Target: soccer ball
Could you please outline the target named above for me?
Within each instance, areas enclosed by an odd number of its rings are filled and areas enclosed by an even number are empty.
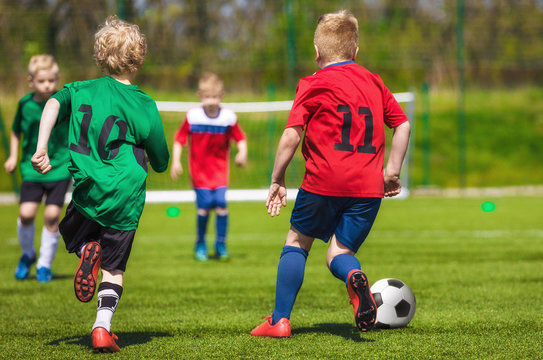
[[[415,313],[416,307],[416,300],[414,294],[407,284],[397,279],[388,278],[379,280],[371,286],[371,291],[377,306],[377,314],[375,327],[383,329],[397,328],[406,326],[412,319]]]

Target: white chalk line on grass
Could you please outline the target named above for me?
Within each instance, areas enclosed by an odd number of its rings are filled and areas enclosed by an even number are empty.
[[[194,202],[196,198],[194,190],[171,190],[157,191],[146,191],[146,203],[189,203]],[[227,201],[237,202],[238,201],[258,201],[265,202],[268,194],[268,189],[229,189],[226,194]],[[17,203],[19,198],[13,193],[0,193],[0,204]],[[299,189],[287,189],[287,200],[292,201],[295,199]],[[70,202],[72,194],[67,192],[65,199],[66,204]]]
[[[477,188],[455,189],[421,189],[407,190],[400,196],[385,199],[403,199],[409,197],[433,197],[456,198],[518,196],[543,196],[543,185],[536,185],[532,186],[515,186],[495,188]],[[147,192],[146,203],[183,203],[195,201],[195,195],[193,190],[152,190]],[[229,189],[226,194],[227,201],[265,201],[268,194],[268,189]],[[13,193],[0,193],[0,204],[18,203],[18,197]],[[295,200],[298,190],[297,188],[287,189],[287,200],[291,201]],[[65,201],[67,204],[71,199],[71,193],[67,193]]]

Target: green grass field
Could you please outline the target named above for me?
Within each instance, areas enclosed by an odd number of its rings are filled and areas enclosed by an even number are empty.
[[[372,232],[358,254],[371,283],[385,277],[399,278],[409,284],[417,298],[417,313],[407,328],[359,333],[354,324],[345,286],[329,273],[325,264],[326,245],[319,241],[315,243],[307,262],[305,281],[291,316],[292,339],[253,338],[248,333],[273,309],[276,267],[288,225],[291,203],[279,218],[268,218],[262,203],[231,203],[231,225],[229,231],[231,262],[196,263],[192,258],[195,217],[194,204],[180,204],[181,216],[172,218],[166,216],[167,205],[146,205],[125,278],[124,293],[113,320],[112,329],[119,337],[121,352],[110,357],[132,359],[255,359],[274,358],[320,359],[327,358],[350,359],[526,359],[543,358],[543,226],[543,197],[507,197],[503,198],[418,198],[385,201]],[[68,255],[61,244],[54,266],[56,277],[51,284],[39,284],[33,279],[21,282],[15,280],[13,274],[19,254],[15,228],[17,205],[2,205],[0,209],[1,236],[0,273],[0,358],[57,359],[96,358],[90,347],[90,328],[94,322],[96,299],[87,304],[79,303],[74,296],[72,275],[78,262],[74,255]],[[494,212],[483,212],[480,205],[488,199],[497,204]]]

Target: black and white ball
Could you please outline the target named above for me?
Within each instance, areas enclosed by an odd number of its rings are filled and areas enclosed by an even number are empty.
[[[388,278],[379,280],[371,286],[371,291],[377,306],[377,314],[375,327],[385,329],[397,328],[406,326],[412,319],[415,313],[416,307],[416,300],[414,294],[407,284],[397,279]]]

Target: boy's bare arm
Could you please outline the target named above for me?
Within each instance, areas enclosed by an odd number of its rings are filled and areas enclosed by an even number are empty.
[[[246,140],[242,140],[238,142],[237,141],[237,145],[238,151],[235,157],[235,164],[238,166],[242,167],[246,166],[247,162],[247,152],[248,154],[247,147],[247,142]]]
[[[280,208],[286,206],[286,197],[285,174],[287,168],[301,140],[302,134],[302,126],[294,126],[285,129],[278,145],[274,167],[272,174],[271,183],[266,204],[269,213],[272,217],[280,214]]]
[[[181,162],[182,149],[182,145],[174,140],[174,142],[172,150],[172,160],[170,172],[171,177],[173,180],[177,180],[179,176],[183,173],[183,168]]]
[[[407,150],[410,133],[410,125],[408,121],[406,121],[395,128],[393,134],[391,144],[391,149],[385,170],[384,181],[384,191],[386,197],[391,197],[399,194],[401,190],[400,174],[403,161]]]
[[[5,169],[7,173],[13,173],[17,165],[18,156],[18,152],[20,141],[20,135],[16,134],[12,131],[11,133],[10,140],[10,154],[4,165]]]
[[[47,153],[49,140],[52,130],[56,123],[60,108],[60,103],[55,99],[48,99],[41,116],[39,133],[36,151],[31,160],[34,169],[43,174],[47,173],[51,168],[49,158]]]

